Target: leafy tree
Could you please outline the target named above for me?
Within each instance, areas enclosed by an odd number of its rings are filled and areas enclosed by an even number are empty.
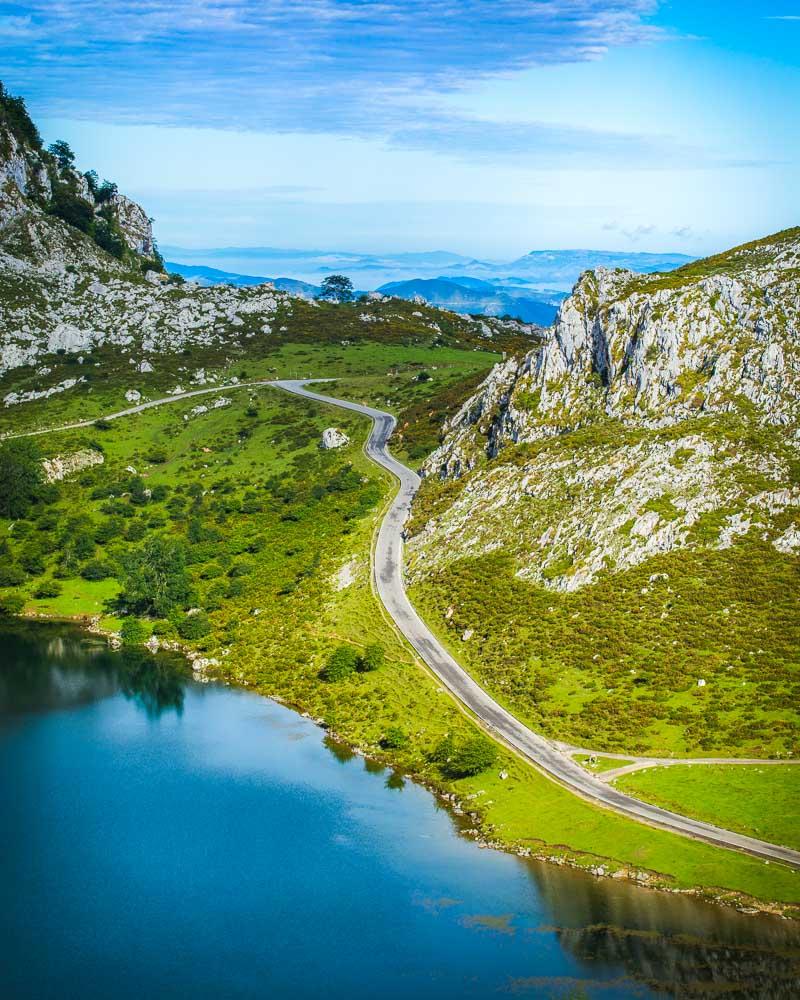
[[[17,564],[3,561],[0,565],[0,587],[7,587],[18,586],[25,581],[25,571]]]
[[[116,258],[121,259],[125,256],[126,244],[119,230],[118,226],[106,219],[100,218],[95,221],[93,229],[93,237],[98,246]]]
[[[28,112],[23,98],[11,96],[0,81],[0,120],[4,121],[15,136],[37,151],[42,149],[42,140],[37,128]]]
[[[162,536],[156,536],[148,539],[144,544],[123,557],[121,577],[122,589],[121,600],[136,613],[164,617],[175,608],[189,604],[192,594],[192,586],[186,567],[185,550],[179,542]]]
[[[113,199],[118,193],[118,187],[116,183],[106,180],[97,188],[95,197],[98,204],[103,204]]]
[[[443,775],[454,779],[477,775],[492,766],[496,759],[497,753],[496,745],[484,736],[478,735],[459,745],[451,745],[450,751],[446,759],[438,762]]]
[[[12,593],[0,596],[0,614],[5,615],[17,615],[23,610],[25,603],[24,598],[20,595],[16,593]]]
[[[395,726],[390,726],[383,737],[380,741],[380,745],[387,749],[400,749],[406,747],[409,742],[409,738],[402,728]]]
[[[177,628],[178,633],[181,638],[189,640],[194,640],[202,638],[211,632],[212,627],[206,615],[200,613],[196,613],[191,615],[185,615],[178,621]]]
[[[83,175],[92,196],[96,198],[99,187],[99,178],[95,170],[92,169],[84,173]]]
[[[91,581],[97,581],[109,578],[115,576],[115,567],[106,561],[96,559],[88,561],[81,569],[81,576],[85,579]]]
[[[130,616],[123,619],[120,630],[120,637],[123,645],[127,646],[140,645],[145,643],[149,635],[149,631],[145,623],[135,617]]]
[[[385,660],[385,648],[380,644],[372,644],[367,646],[363,654],[359,657],[358,666],[359,671],[364,672],[371,672],[383,667]]]
[[[74,167],[75,159],[75,155],[68,143],[64,140],[57,140],[48,147],[48,150],[58,163],[59,167],[64,170]]]
[[[0,516],[12,519],[24,518],[34,503],[42,499],[45,494],[45,485],[40,451],[37,444],[31,439],[22,438],[7,441],[0,445]]]
[[[60,218],[67,223],[85,233],[91,233],[94,225],[94,209],[90,203],[76,194],[65,184],[54,184],[48,210],[50,214]]]
[[[340,645],[329,656],[320,674],[323,680],[330,682],[336,682],[341,681],[355,672],[358,665],[358,654],[354,647],[347,645]]]
[[[321,284],[320,299],[330,300],[338,302],[350,302],[354,297],[354,292],[353,285],[350,279],[343,275],[338,274],[334,274],[325,277]]]

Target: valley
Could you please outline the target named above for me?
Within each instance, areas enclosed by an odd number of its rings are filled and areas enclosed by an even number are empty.
[[[5,107],[0,225],[0,459],[3,463],[0,606],[7,616],[75,619],[125,648],[183,651],[198,682],[239,685],[297,708],[370,761],[416,779],[470,823],[467,834],[481,844],[635,883],[795,917],[798,903],[790,823],[800,768],[698,765],[689,778],[679,765],[600,781],[571,759],[573,748],[635,756],[794,759],[798,758],[797,283],[800,237],[793,229],[712,258],[645,276],[613,266],[583,273],[550,329],[514,319],[467,315],[378,292],[335,303],[306,299],[266,284],[200,286],[165,272],[144,210],[117,193],[102,196],[69,162],[59,162]],[[408,595],[440,645],[437,655],[459,661],[462,690],[485,688],[505,722],[569,777],[580,798],[509,749],[509,731],[495,725],[493,742],[428,669],[432,661],[399,636],[372,586],[371,557],[396,484],[368,459],[366,420],[324,401],[292,398],[266,382],[336,379],[334,397],[388,412],[398,423],[391,450],[423,476],[419,494],[395,512],[395,533],[404,527]],[[702,821],[784,846],[788,866],[659,830],[601,806],[622,803],[623,792],[685,816],[689,833]],[[761,818],[769,796],[780,806]],[[760,795],[746,793],[755,773]]]

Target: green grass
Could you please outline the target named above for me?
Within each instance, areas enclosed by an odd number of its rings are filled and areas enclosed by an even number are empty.
[[[29,610],[61,617],[103,614],[111,627],[119,624],[115,579],[90,584],[79,576],[81,563],[64,563],[72,541],[112,522],[119,529],[93,553],[117,563],[142,534],[163,533],[185,541],[199,606],[207,610],[213,631],[189,646],[220,661],[218,675],[308,711],[350,744],[437,787],[454,790],[480,814],[491,839],[590,867],[604,862],[612,870],[646,871],[663,884],[743,893],[766,900],[798,901],[794,878],[782,869],[644,827],[578,800],[503,749],[492,771],[471,779],[447,783],[428,755],[447,732],[465,740],[475,726],[418,662],[388,622],[372,590],[368,571],[370,542],[393,486],[390,478],[368,462],[360,449],[368,424],[357,416],[263,388],[229,393],[231,406],[183,420],[198,400],[180,402],[120,420],[104,433],[91,428],[45,436],[39,442],[53,454],[99,444],[106,461],[63,484],[54,506],[36,511],[25,529],[0,523],[12,559],[17,559],[32,538],[45,541],[45,572],[24,584]],[[408,390],[400,405],[412,405],[419,384],[438,394],[472,376],[469,364],[486,362],[470,352],[452,355],[440,383],[417,383],[414,376],[424,358],[401,346],[389,365],[382,353],[366,347],[365,380],[407,364]],[[361,647],[380,641],[387,651],[385,667],[335,684],[321,682],[318,672],[332,649],[342,641]],[[131,465],[150,488],[167,487],[167,497],[135,505],[128,496]],[[345,450],[325,453],[317,447],[322,428],[341,426],[353,439]],[[61,575],[62,595],[40,602],[29,597],[40,579]],[[384,751],[380,743],[390,726],[403,728],[409,744],[401,750]],[[352,562],[352,583],[337,590],[341,568]],[[154,622],[168,639],[176,637],[173,621]],[[240,563],[247,568],[242,577],[229,572]],[[155,448],[164,450],[157,463],[149,458]]]
[[[634,772],[614,780],[615,787],[645,800],[678,812],[773,843],[780,844],[800,850],[800,765],[709,765],[703,764],[659,767]]]

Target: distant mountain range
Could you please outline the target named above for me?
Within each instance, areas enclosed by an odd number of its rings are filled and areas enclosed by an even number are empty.
[[[534,251],[509,262],[473,258],[446,251],[372,254],[318,250],[302,250],[265,247],[236,247],[213,249],[192,249],[164,246],[168,269],[202,285],[225,284],[244,286],[270,281],[280,290],[311,297],[318,294],[321,280],[330,273],[346,274],[358,289],[375,290],[407,299],[420,296],[428,302],[457,312],[515,316],[525,321],[548,326],[554,318],[559,304],[583,272],[597,267],[622,268],[642,273],[672,270],[694,259],[681,254],[596,251],[587,249]]]

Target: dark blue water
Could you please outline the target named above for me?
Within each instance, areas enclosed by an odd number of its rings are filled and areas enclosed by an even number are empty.
[[[454,821],[424,790],[325,742],[323,732],[294,713],[252,694],[193,683],[178,662],[110,651],[99,641],[59,625],[13,625],[0,634],[0,859],[3,897],[0,909],[0,993],[10,998],[295,997],[361,998],[527,996],[531,997],[704,995],[797,997],[800,944],[794,927],[482,850],[458,833]]]

